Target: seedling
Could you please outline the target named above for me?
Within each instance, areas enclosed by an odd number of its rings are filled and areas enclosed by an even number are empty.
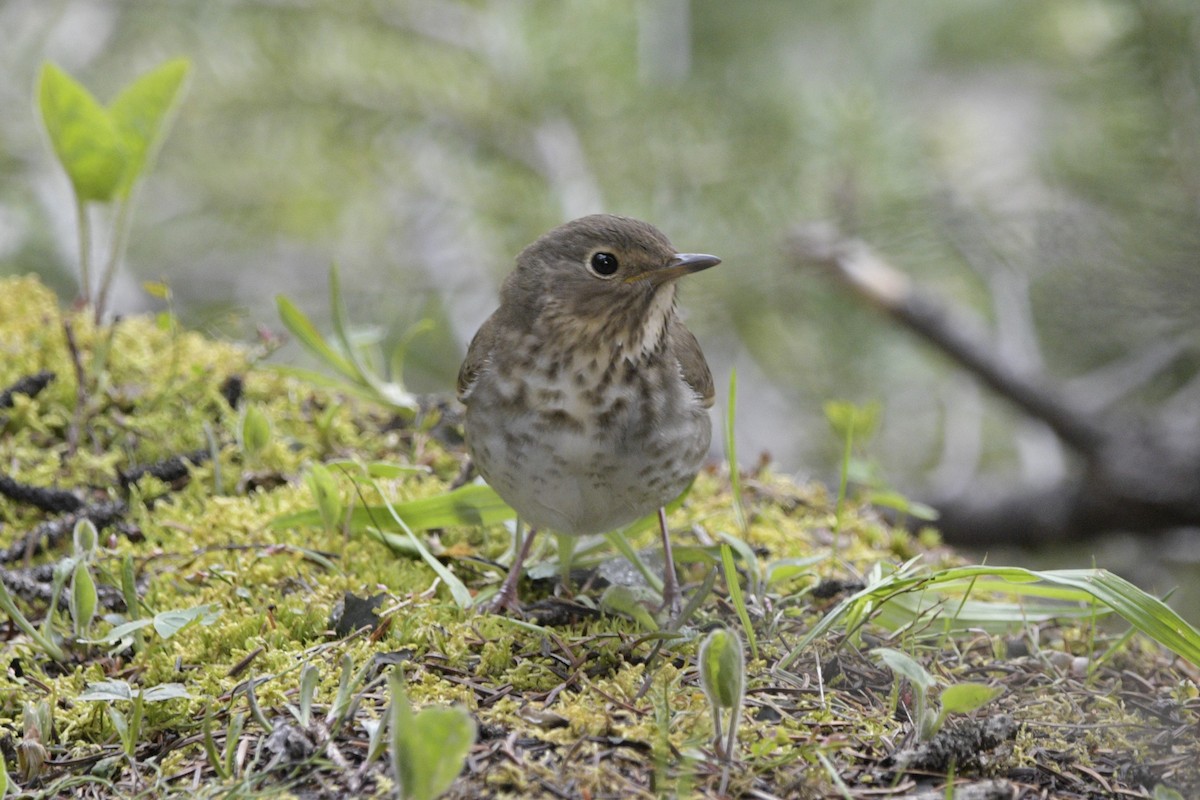
[[[397,796],[405,800],[433,800],[446,792],[462,770],[467,754],[476,737],[476,722],[465,709],[458,707],[428,707],[414,714],[405,691],[405,680],[401,669],[392,669],[388,678],[391,701],[389,717],[391,761],[398,788]]]
[[[1002,687],[992,687],[985,684],[965,682],[947,685],[941,692],[939,704],[931,695],[939,683],[928,671],[913,658],[902,652],[889,648],[876,648],[871,652],[900,679],[907,679],[912,688],[914,719],[920,741],[927,741],[938,733],[950,713],[969,713],[989,703],[1003,692]]]
[[[298,342],[312,355],[338,375],[334,379],[317,372],[280,367],[281,371],[303,378],[319,385],[334,387],[389,406],[398,413],[411,420],[419,408],[416,396],[405,389],[401,377],[405,355],[412,338],[432,328],[432,322],[420,323],[405,334],[394,349],[385,369],[382,365],[383,359],[377,349],[366,346],[378,343],[373,339],[366,344],[352,334],[347,325],[345,308],[341,293],[339,272],[336,265],[331,267],[329,276],[330,300],[334,340],[333,344],[327,341],[308,317],[284,295],[277,295],[276,300],[281,320]]]
[[[710,703],[714,728],[714,746],[725,762],[719,793],[724,794],[728,784],[730,763],[735,749],[738,729],[744,701],[745,683],[745,668],[744,653],[740,639],[736,634],[719,627],[708,634],[700,648],[698,658],[702,687]],[[722,711],[729,710],[728,733],[722,734]]]
[[[38,103],[53,152],[63,167],[73,187],[79,231],[81,294],[85,304],[94,304],[97,321],[102,317],[112,281],[127,246],[136,187],[141,176],[150,167],[170,126],[191,66],[186,59],[174,59],[143,75],[121,91],[108,108],[103,107],[87,89],[52,63],[44,65],[37,85]],[[99,288],[93,287],[91,264],[92,235],[87,203],[116,203],[109,251]]]

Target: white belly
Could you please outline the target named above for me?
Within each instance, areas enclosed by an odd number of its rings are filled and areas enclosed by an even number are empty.
[[[534,411],[512,402],[502,383],[495,391],[481,391],[472,397],[466,416],[467,445],[482,476],[530,526],[568,534],[590,534],[620,529],[676,498],[693,478],[707,453],[711,434],[710,419],[693,392],[682,381],[669,384],[674,388],[657,394],[649,403],[639,402],[641,382],[610,387],[600,395],[599,409],[612,411],[604,420],[596,419],[596,397],[585,392],[572,374],[555,381],[535,380],[524,385],[525,398],[542,398]]]

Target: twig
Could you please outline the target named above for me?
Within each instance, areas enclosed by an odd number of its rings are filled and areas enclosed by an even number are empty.
[[[953,312],[938,299],[915,288],[909,279],[861,241],[844,237],[829,225],[810,225],[794,233],[789,245],[796,264],[817,264],[830,270],[858,295],[937,348],[1034,419],[1044,422],[1084,463],[1077,475],[1037,487],[972,488],[968,493],[930,501],[941,512],[939,526],[948,540],[980,545],[997,542],[1039,544],[1085,538],[1116,530],[1152,535],[1173,527],[1200,525],[1200,438],[1183,436],[1162,421],[1099,408],[1058,387],[1042,372],[1008,362],[979,323]]]
[[[81,519],[89,519],[98,529],[102,529],[114,523],[126,513],[127,507],[123,502],[113,501],[86,505],[76,512],[67,514],[36,526],[23,537],[6,548],[0,549],[0,563],[10,563],[52,548],[72,534],[75,524]]]
[[[15,395],[22,394],[33,397],[42,391],[55,377],[55,373],[48,371],[42,371],[33,375],[22,377],[7,388],[0,392],[0,409],[12,407]]]

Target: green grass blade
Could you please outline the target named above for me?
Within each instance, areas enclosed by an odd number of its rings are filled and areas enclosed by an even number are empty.
[[[281,294],[276,296],[276,302],[281,320],[285,326],[305,349],[325,364],[351,380],[357,380],[357,372],[354,365],[332,347],[319,332],[308,317],[285,296]]]
[[[481,484],[472,484],[437,496],[394,504],[394,509],[414,531],[457,525],[491,525],[515,518],[516,514],[491,488]],[[357,506],[350,515],[349,524],[352,530],[363,530],[370,526],[377,526],[391,514],[385,506]],[[271,522],[272,527],[278,529],[297,527],[320,526],[322,522],[319,510],[312,509],[278,517]]]

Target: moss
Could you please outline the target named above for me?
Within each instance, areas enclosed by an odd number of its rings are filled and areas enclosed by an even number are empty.
[[[439,496],[461,468],[463,453],[440,444],[430,418],[424,427],[400,424],[385,409],[319,389],[256,364],[255,352],[183,331],[167,317],[132,317],[98,329],[83,315],[63,311],[35,279],[0,282],[0,387],[47,368],[56,379],[36,397],[20,395],[0,415],[0,463],[5,473],[29,484],[75,490],[85,501],[122,500],[128,507],[119,525],[106,529],[96,564],[101,583],[116,584],[123,556],[133,557],[141,583],[141,616],[210,604],[221,613],[208,624],[195,623],[167,638],[146,630],[141,651],[77,645],[66,664],[50,664],[24,636],[10,636],[0,652],[0,728],[19,741],[23,704],[48,697],[54,708],[53,758],[95,760],[116,755],[116,738],[103,704],[77,700],[89,682],[117,679],[142,687],[181,682],[191,698],[151,704],[133,762],[118,761],[116,785],[129,790],[153,780],[167,794],[182,787],[178,775],[201,775],[228,790],[281,792],[333,785],[361,796],[391,792],[384,759],[365,764],[367,726],[387,714],[381,674],[388,664],[403,665],[414,705],[460,703],[473,711],[484,733],[473,757],[481,769],[460,778],[451,795],[548,793],[645,795],[715,790],[721,765],[711,749],[712,718],[694,668],[695,645],[705,625],[741,626],[726,598],[713,595],[681,635],[661,646],[632,620],[602,615],[548,630],[458,608],[429,566],[362,534],[321,527],[275,528],[271,520],[314,505],[302,475],[309,464],[330,459],[384,460],[428,469],[370,487],[334,471],[344,502],[356,505]],[[838,599],[813,599],[810,591],[822,577],[852,580],[878,562],[897,563],[922,554],[932,565],[957,563],[931,530],[915,536],[885,524],[871,508],[850,503],[836,532],[828,492],[762,470],[743,481],[749,529],[739,533],[726,475],[702,472],[673,523],[680,532],[695,524],[712,540],[722,533],[745,536],[761,566],[820,555],[750,606],[761,655],[748,666],[748,708],[740,727],[741,751],[730,791],[817,795],[831,784],[819,753],[859,788],[891,785],[884,759],[911,734],[893,678],[834,632],[793,665],[786,680],[774,673],[780,656]],[[943,640],[922,655],[942,681],[1019,676],[993,709],[1013,714],[1022,725],[1007,754],[995,756],[991,773],[1043,764],[1049,750],[1087,766],[1095,753],[1118,753],[1129,763],[1162,763],[1163,751],[1147,720],[1150,706],[1195,729],[1199,677],[1142,639],[1126,642],[1092,676],[1076,677],[1038,656],[1004,659],[989,639]],[[352,687],[356,710],[341,729],[306,732],[335,746],[354,768],[339,766],[330,755],[267,770],[269,735],[251,718],[241,736],[252,744],[241,774],[218,780],[200,744],[207,723],[221,747],[232,715],[248,715],[247,685],[274,726],[294,726],[302,666],[318,669],[314,719],[323,720],[338,695],[344,655],[363,680]],[[496,578],[474,559],[502,556],[510,542],[504,529],[458,526],[424,536],[473,590]],[[240,409],[230,408],[219,388],[232,374],[244,377],[244,398],[270,420],[271,441],[250,458],[239,447]],[[332,616],[345,595],[383,596],[376,630],[338,637]],[[1094,658],[1107,632],[1087,626],[1040,629],[1040,647]],[[147,476],[125,488],[120,472],[180,454],[210,451],[216,460],[200,459],[179,482]],[[52,515],[0,496],[0,545],[10,544]],[[682,534],[695,553],[682,575],[694,587],[713,565],[694,538]],[[86,382],[79,394],[64,325],[70,323]],[[1126,676],[1158,682],[1152,704]],[[30,596],[19,601],[35,619],[45,612],[45,601]],[[68,556],[69,542],[34,560],[52,564]],[[97,626],[100,634],[126,618],[115,609]],[[635,536],[637,547],[656,547],[656,531]],[[1194,736],[1171,746],[1194,756]]]

